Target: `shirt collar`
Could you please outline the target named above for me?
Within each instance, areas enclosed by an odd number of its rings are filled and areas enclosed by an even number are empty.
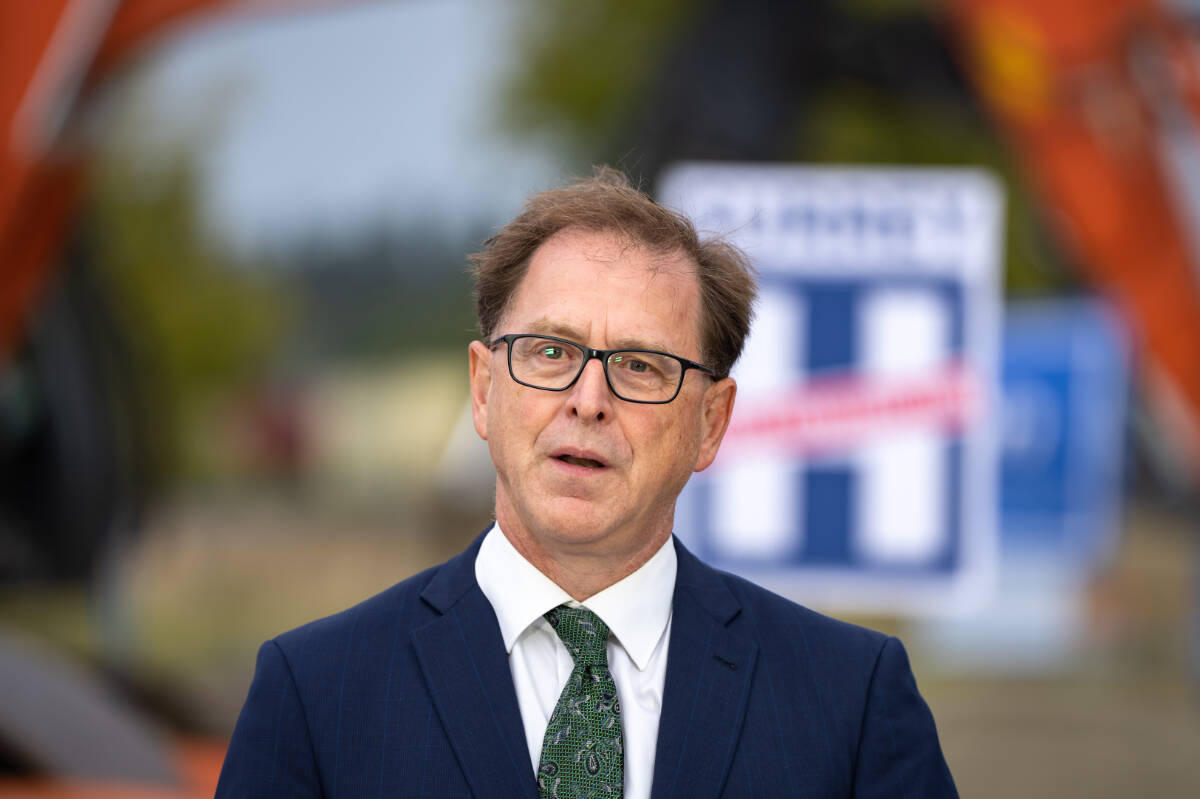
[[[511,653],[516,640],[527,627],[547,611],[571,600],[568,594],[524,558],[511,544],[496,523],[485,536],[476,558],[475,571],[478,584],[495,611],[506,651]]]
[[[677,555],[669,537],[662,547],[636,571],[581,603],[601,618],[640,670],[644,670],[669,621],[677,568]],[[526,560],[509,542],[497,523],[485,536],[476,559],[475,570],[478,584],[495,611],[506,650],[510,654],[520,635],[547,611],[561,604],[577,605],[566,592]]]

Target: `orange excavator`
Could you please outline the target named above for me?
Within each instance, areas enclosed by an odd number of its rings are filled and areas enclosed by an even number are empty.
[[[1122,308],[1141,346],[1145,375],[1175,439],[1200,463],[1200,120],[1200,51],[1181,11],[1161,0],[940,0],[936,11],[948,21],[959,66],[1008,140],[1064,251],[1090,283]],[[112,396],[103,365],[122,361],[96,344],[108,310],[92,307],[99,295],[81,289],[64,265],[87,254],[78,243],[76,225],[90,153],[78,130],[81,113],[115,75],[150,44],[182,25],[217,16],[288,11],[317,4],[321,0],[41,0],[0,4],[0,545],[0,553],[43,574],[86,577],[118,522],[131,516],[119,476],[129,463],[130,410]],[[220,750],[180,746],[168,787],[127,783],[0,783],[0,796],[63,797],[177,797],[211,795]]]
[[[90,267],[79,213],[91,152],[80,119],[102,90],[136,57],[180,27],[223,17],[289,12],[322,4],[317,0],[42,0],[0,4],[0,581],[16,577],[87,579],[114,538],[134,528],[149,456],[144,412],[131,388],[138,383],[119,324],[120,309],[111,308]]]
[[[81,111],[128,62],[163,35],[184,24],[224,15],[288,11],[315,4],[309,0],[39,0],[0,3],[0,506],[0,580],[25,577],[84,578],[93,573],[109,539],[131,523],[127,474],[136,412],[112,392],[122,381],[110,371],[126,360],[112,350],[111,309],[101,307],[103,295],[80,284],[79,270],[65,267],[86,256],[73,241],[90,152],[77,131]],[[0,629],[0,662],[7,677],[0,689],[0,797],[32,799],[196,799],[213,795],[225,747],[221,741],[165,735],[115,685],[32,640]]]

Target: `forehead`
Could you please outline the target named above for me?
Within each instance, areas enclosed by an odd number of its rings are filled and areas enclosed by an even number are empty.
[[[557,332],[593,346],[635,346],[669,350],[685,356],[699,357],[700,287],[694,263],[683,253],[656,253],[616,232],[596,232],[569,228],[554,235],[535,252],[505,314],[503,324],[510,328],[499,332]]]

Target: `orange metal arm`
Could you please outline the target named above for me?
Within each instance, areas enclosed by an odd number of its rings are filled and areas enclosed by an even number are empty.
[[[1200,156],[1200,61],[1181,24],[1154,0],[957,0],[954,9],[966,66],[998,122],[1007,133],[1028,175],[1084,276],[1123,307],[1148,358],[1166,374],[1188,407],[1195,429],[1200,431],[1200,211],[1181,196],[1179,167],[1171,158],[1189,149]]]

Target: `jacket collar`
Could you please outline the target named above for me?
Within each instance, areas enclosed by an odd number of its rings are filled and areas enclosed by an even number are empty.
[[[446,613],[472,589],[479,587],[475,578],[474,566],[478,551],[488,530],[485,530],[461,553],[440,566],[422,592],[421,597],[431,608],[442,614]]]
[[[675,536],[674,540],[677,558],[676,597],[675,601],[678,606],[680,590],[687,591],[698,604],[720,625],[729,625],[740,612],[742,606],[721,578],[721,573],[701,561],[694,555]]]
[[[474,796],[500,796],[536,799],[537,787],[526,746],[523,724],[499,627],[493,610],[474,578],[474,561],[483,536],[479,537],[468,549],[439,568],[421,594],[423,600],[441,615],[410,634],[430,698]]]

